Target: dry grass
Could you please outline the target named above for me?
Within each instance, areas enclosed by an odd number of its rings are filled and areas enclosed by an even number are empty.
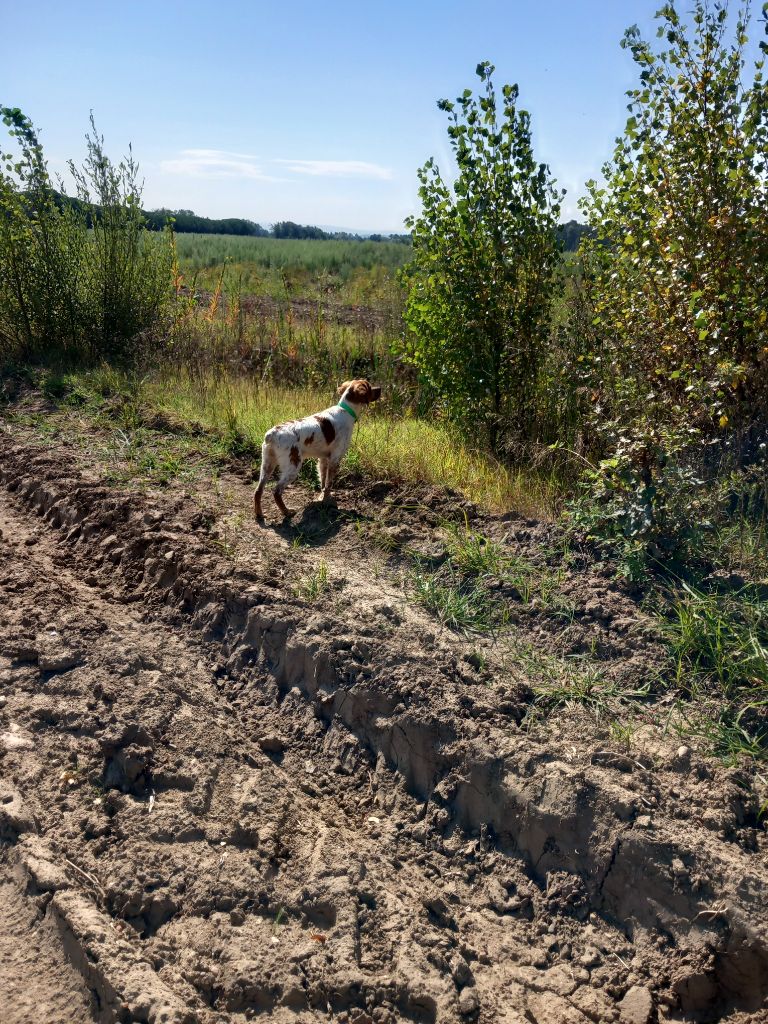
[[[448,426],[440,422],[392,415],[385,404],[366,414],[355,434],[346,465],[375,478],[434,485],[455,489],[485,509],[496,513],[512,509],[537,517],[551,517],[556,504],[557,491],[554,481],[524,469],[515,470],[504,466],[461,441]],[[303,416],[332,404],[333,396],[311,389],[282,389],[272,385],[260,386],[242,378],[225,380],[192,379],[174,374],[145,384],[145,399],[153,406],[183,420],[196,422],[227,436],[239,435],[257,450],[266,430],[279,422]]]

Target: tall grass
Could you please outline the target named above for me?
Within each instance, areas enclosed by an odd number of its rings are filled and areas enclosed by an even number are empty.
[[[246,308],[236,300],[217,310],[205,309],[191,309],[177,321],[165,353],[169,364],[194,375],[235,375],[240,373],[263,382],[274,381],[297,386],[330,386],[355,376],[373,378],[391,388],[395,383],[414,392],[415,378],[399,361],[393,347],[395,332],[389,324],[372,321],[350,324],[335,322],[318,309],[305,316],[298,315],[289,307],[264,314]]]
[[[401,290],[394,273],[409,256],[410,247],[399,243],[328,240],[281,239],[184,233],[179,235],[176,241],[180,267],[188,285],[207,290],[215,289],[222,266],[227,265],[227,278],[245,294],[270,296],[277,299],[304,297],[371,306],[387,310],[402,306]]]
[[[446,424],[393,413],[386,401],[364,415],[344,464],[346,471],[358,471],[372,478],[452,488],[488,510],[499,512],[514,508],[530,514],[551,514],[558,498],[556,481],[528,471],[506,467],[461,440]],[[154,407],[187,422],[197,422],[207,428],[242,440],[244,450],[258,452],[265,432],[274,424],[308,414],[334,403],[332,393],[314,388],[283,388],[270,384],[263,385],[241,378],[193,378],[183,374],[167,373],[145,384],[146,400]]]

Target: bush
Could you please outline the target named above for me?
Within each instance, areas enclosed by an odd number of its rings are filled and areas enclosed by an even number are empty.
[[[493,66],[484,62],[476,68],[485,93],[476,100],[467,89],[455,104],[443,99],[437,105],[452,118],[448,131],[459,174],[451,190],[431,158],[419,172],[422,214],[407,222],[413,234],[413,259],[402,274],[407,287],[405,354],[451,418],[468,433],[483,434],[496,454],[512,439],[530,436],[535,415],[537,381],[547,342],[559,261],[559,245],[556,239],[559,199],[546,165],[534,162],[529,113],[518,108],[517,86],[503,86],[501,112],[492,82]]]
[[[638,87],[630,91],[630,115],[611,162],[603,168],[605,185],[588,182],[589,196],[581,204],[597,237],[582,244],[594,332],[591,356],[584,360],[584,382],[595,395],[595,408],[601,417],[619,416],[624,424],[651,419],[696,426],[706,435],[750,430],[764,422],[768,411],[768,171],[768,89],[758,60],[750,83],[746,78],[747,16],[742,12],[731,27],[727,4],[696,0],[688,31],[673,2],[662,6],[658,34],[669,46],[656,51],[631,27],[624,40],[640,70]]]
[[[116,165],[109,160],[91,119],[93,134],[87,136],[88,156],[82,169],[69,165],[77,186],[77,198],[70,198],[53,188],[41,146],[32,123],[16,108],[1,107],[2,117],[19,149],[18,155],[0,153],[3,168],[0,172],[0,344],[3,358],[32,359],[54,356],[65,359],[135,358],[139,345],[159,336],[168,324],[171,311],[173,247],[171,235],[147,232],[141,211],[138,168],[131,155]]]
[[[612,454],[582,476],[580,495],[567,505],[567,518],[571,526],[586,533],[588,539],[618,554],[620,574],[638,582],[649,569],[670,573],[680,572],[701,554],[706,532],[714,529],[711,520],[712,502],[698,468],[691,463],[689,456],[690,437],[681,437],[673,432],[660,430],[649,424],[643,434],[621,435]]]

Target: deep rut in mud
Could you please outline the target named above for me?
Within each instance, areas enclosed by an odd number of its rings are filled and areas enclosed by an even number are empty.
[[[239,1021],[262,1015],[273,1021],[467,1021],[551,1024],[592,1021],[768,1020],[768,918],[765,907],[766,848],[744,780],[683,751],[658,764],[605,751],[541,743],[517,728],[527,696],[523,685],[487,691],[458,671],[445,644],[421,649],[409,625],[301,602],[271,570],[235,569],[212,545],[196,506],[178,494],[146,497],[107,487],[62,451],[42,452],[3,436],[0,452],[0,808],[1,892],[13,892],[14,907],[37,920],[34,943],[14,943],[15,960],[1,963],[0,1020]],[[59,972],[73,991],[70,1017],[24,1011],[22,1001]]]

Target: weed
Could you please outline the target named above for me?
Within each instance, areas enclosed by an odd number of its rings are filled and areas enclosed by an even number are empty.
[[[491,632],[507,623],[507,615],[505,607],[493,597],[482,581],[463,579],[454,572],[449,564],[434,572],[426,570],[422,562],[411,572],[410,583],[416,601],[437,616],[442,623],[452,629],[462,632]]]
[[[331,587],[327,564],[322,558],[314,569],[300,579],[294,591],[296,596],[310,602],[315,601]]]
[[[619,746],[626,750],[630,749],[635,732],[637,728],[636,724],[632,722],[622,722],[618,720],[612,720],[609,727],[611,739]]]
[[[662,627],[668,642],[673,664],[674,679],[688,703],[683,712],[687,731],[702,738],[713,751],[732,762],[742,756],[765,758],[768,751],[768,603],[756,587],[746,587],[734,594],[707,593],[685,585],[672,600]]]
[[[535,567],[527,560],[521,557],[512,555],[508,558],[504,570],[503,578],[505,583],[510,584],[518,593],[523,603],[530,603],[535,591],[537,573]]]
[[[478,534],[471,532],[466,519],[463,527],[450,526],[447,546],[449,554],[454,566],[464,575],[480,577],[487,575],[499,576],[503,573],[508,557],[502,546]]]

